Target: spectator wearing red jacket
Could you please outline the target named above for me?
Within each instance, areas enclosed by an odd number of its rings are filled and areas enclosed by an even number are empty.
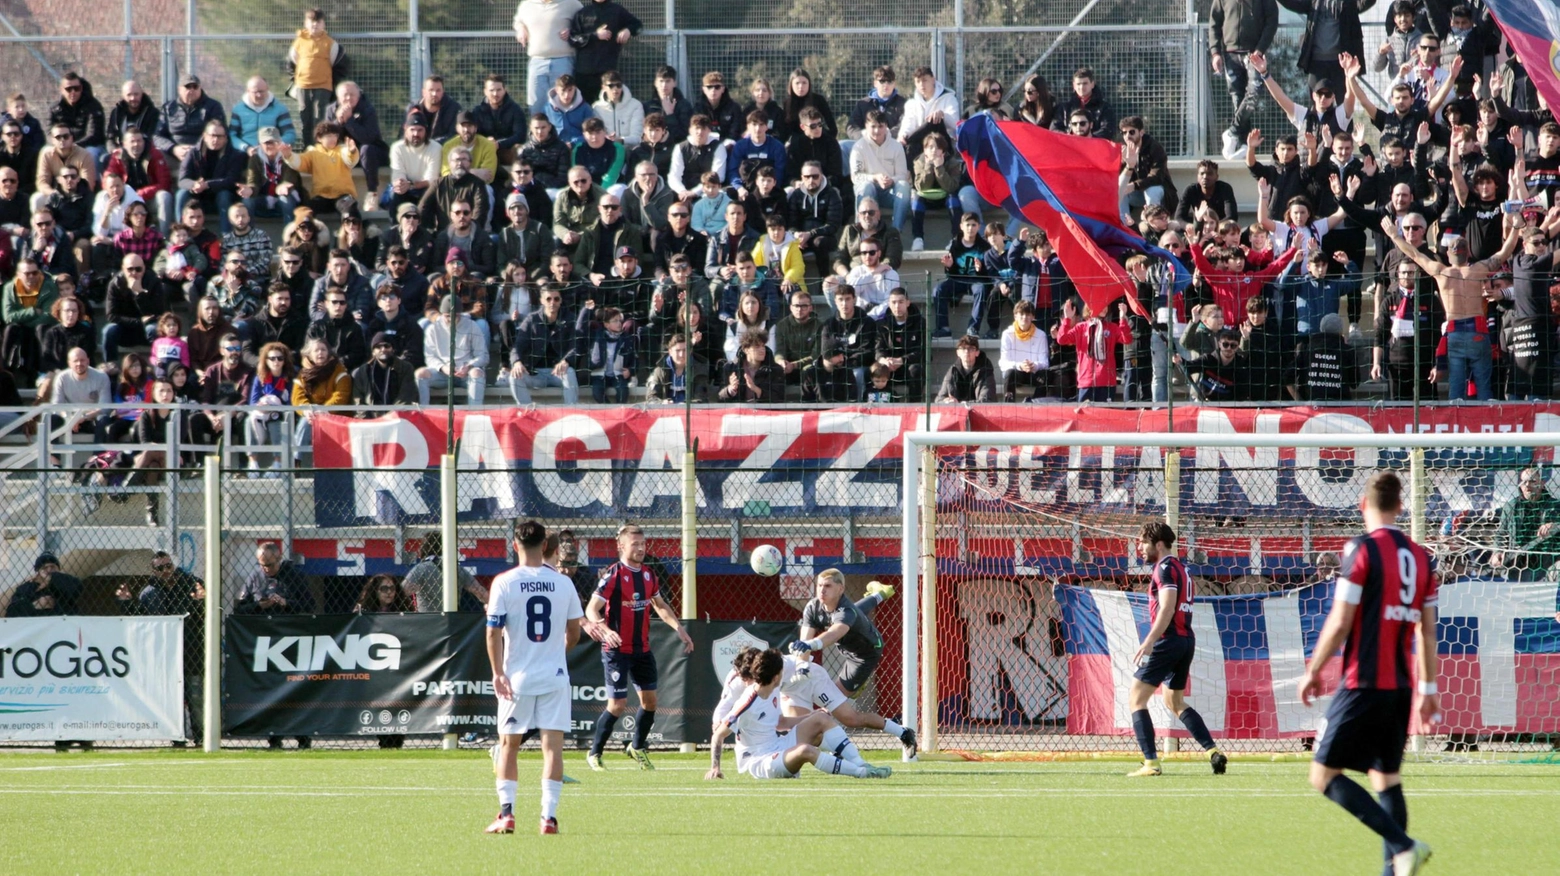
[[[1266,285],[1274,281],[1300,251],[1293,246],[1260,270],[1247,270],[1245,250],[1212,248],[1218,264],[1214,264],[1200,246],[1191,247],[1194,265],[1209,286],[1215,302],[1225,314],[1242,314],[1246,312],[1246,302],[1259,294]]]
[[[1085,303],[1081,321],[1074,299],[1068,299],[1062,305],[1063,317],[1052,338],[1059,343],[1074,345],[1077,350],[1077,371],[1078,401],[1113,402],[1116,382],[1116,346],[1130,342],[1133,336],[1127,326],[1128,306],[1125,301],[1119,302],[1119,321],[1108,322],[1094,315],[1092,309]]]
[[[154,208],[159,227],[164,233],[174,219],[173,177],[164,154],[153,147],[143,132],[134,125],[127,125],[120,134],[122,145],[111,153],[106,169],[120,176],[143,200]]]

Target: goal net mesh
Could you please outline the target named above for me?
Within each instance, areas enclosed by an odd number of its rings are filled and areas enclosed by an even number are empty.
[[[1414,756],[1429,759],[1552,759],[1560,738],[1560,607],[1555,583],[1560,552],[1560,480],[1550,448],[1442,447],[1416,451],[1348,446],[1227,448],[1007,446],[996,436],[984,447],[940,446],[935,449],[935,506],[920,519],[935,538],[935,641],[921,644],[935,652],[937,746],[940,750],[989,757],[1069,757],[1136,753],[1127,702],[1132,652],[1149,626],[1148,569],[1135,553],[1142,524],[1169,518],[1196,588],[1197,657],[1186,694],[1226,751],[1303,754],[1311,749],[1327,702],[1302,706],[1295,689],[1330,608],[1334,575],[1345,543],[1362,531],[1357,507],[1364,483],[1375,471],[1396,471],[1405,487],[1404,530],[1422,532],[1440,572],[1439,673],[1443,716],[1438,725],[1412,728]],[[1163,749],[1198,750],[1156,696],[1150,706]],[[1334,660],[1328,682],[1331,691],[1342,661]]]

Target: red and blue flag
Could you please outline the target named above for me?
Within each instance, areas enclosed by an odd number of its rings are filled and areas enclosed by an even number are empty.
[[[1044,229],[1081,298],[1100,316],[1113,301],[1125,294],[1130,305],[1141,314],[1135,287],[1120,262],[1135,252],[1159,256],[1175,267],[1175,290],[1183,290],[1192,278],[1167,250],[1151,245],[1121,223],[1118,198],[1118,179],[1121,163],[1120,146],[1110,141],[1059,134],[1024,122],[998,122],[985,114],[966,120],[958,131],[958,145],[977,191],[984,199]]]

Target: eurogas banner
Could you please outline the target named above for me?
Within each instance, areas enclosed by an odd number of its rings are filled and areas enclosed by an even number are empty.
[[[225,736],[373,736],[394,734],[497,733],[497,701],[486,651],[484,616],[478,613],[279,616],[231,616],[226,622],[223,720]],[[651,644],[659,669],[659,716],[649,740],[655,743],[701,742],[709,739],[710,720],[733,656],[743,645],[777,646],[795,637],[795,624],[685,621],[696,648],[692,655],[684,654],[680,640],[664,625],[653,625]],[[572,707],[571,739],[588,742],[608,697],[599,644],[584,637],[568,654]],[[614,739],[628,739],[634,730],[632,710],[617,726]]]
[[[0,742],[79,740],[96,741],[160,741],[184,739],[183,617],[65,617],[0,619]]]

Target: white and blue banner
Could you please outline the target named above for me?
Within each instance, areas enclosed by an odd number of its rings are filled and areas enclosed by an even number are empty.
[[[107,617],[67,616],[0,619],[0,741],[117,740],[183,740],[183,617]]]

